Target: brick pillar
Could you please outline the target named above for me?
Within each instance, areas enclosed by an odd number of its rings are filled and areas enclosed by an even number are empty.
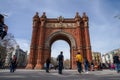
[[[76,53],[75,55],[76,51],[72,48],[71,49],[71,67],[72,69],[76,69],[77,68],[76,65],[76,58],[75,60],[76,56]]]
[[[28,63],[26,67],[26,69],[33,69],[34,67],[34,57],[36,56],[34,56],[36,45],[36,41],[37,35],[36,37],[37,33],[37,30],[39,29],[37,29],[39,25],[39,17],[37,12],[36,14],[33,18],[33,26],[32,37],[30,49],[30,53]]]
[[[81,40],[82,38],[81,42],[82,40],[82,45],[83,57],[84,59],[86,57],[86,53],[85,44],[85,38],[84,29],[84,25],[82,20],[81,22],[81,30],[80,28],[81,32]]]
[[[75,18],[77,29],[78,30],[76,30],[78,35],[77,38],[78,39],[77,42],[77,48],[78,52],[80,52],[83,57],[82,43],[82,39],[81,28],[80,21],[81,23],[81,18],[78,12],[77,11]]]
[[[35,67],[37,69],[42,69],[43,68],[43,64],[44,60],[43,59],[44,55],[43,57],[44,44],[44,36],[45,38],[44,34],[45,30],[44,26],[46,18],[45,14],[44,12],[40,19],[41,23],[40,28],[40,35],[38,45],[38,50],[37,55],[38,53],[37,59],[37,63]]]
[[[51,56],[50,51],[51,53],[50,49],[44,49],[44,62],[43,62],[44,64],[48,57],[49,59]]]
[[[89,31],[88,22],[88,18],[85,13],[83,13],[83,17],[84,27],[85,41],[86,56],[87,58],[91,63],[92,58],[91,49],[90,40]]]

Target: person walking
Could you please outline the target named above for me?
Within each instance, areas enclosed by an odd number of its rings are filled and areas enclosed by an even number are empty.
[[[80,53],[79,51],[76,56],[76,60],[78,71],[80,74],[82,72],[82,68],[83,58]]]
[[[13,58],[14,70],[15,71],[17,67],[17,59],[16,55],[13,55]]]
[[[49,69],[50,63],[50,58],[47,58],[46,63],[46,72],[49,73]]]
[[[63,64],[64,59],[63,52],[61,50],[60,55],[59,54],[57,58],[58,64],[58,73],[61,74],[62,74]]]
[[[9,62],[10,67],[10,71],[11,73],[14,72],[14,62],[12,58],[10,58],[10,64]]]
[[[114,58],[113,56],[113,60],[116,68],[117,73],[119,73],[120,71],[120,58],[119,60],[120,56],[119,58],[118,54],[115,54]]]
[[[94,62],[92,60],[91,65],[91,71],[94,71]]]
[[[84,61],[85,72],[88,73],[89,63],[87,58],[85,58]]]

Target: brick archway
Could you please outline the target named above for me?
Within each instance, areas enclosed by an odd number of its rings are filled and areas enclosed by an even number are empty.
[[[45,42],[45,48],[50,48],[51,44],[55,41],[61,39],[67,41],[69,43],[70,47],[75,49],[76,47],[76,42],[73,36],[68,33],[62,31],[58,31],[56,32],[52,33],[54,34],[49,35]]]
[[[45,41],[45,49],[48,49],[49,51],[48,51],[48,53],[46,53],[48,55],[44,56],[44,60],[46,60],[46,58],[50,57],[51,56],[51,47],[54,42],[58,40],[65,40],[69,44],[70,47],[70,68],[76,67],[74,66],[75,65],[72,59],[74,58],[72,57],[74,54],[73,52],[74,49],[76,49],[76,42],[73,36],[71,35],[70,34],[62,31],[58,31],[53,33],[54,33],[48,36],[47,40]],[[74,65],[72,65],[73,63]],[[49,50],[50,49],[50,50]],[[65,53],[66,54],[66,53]]]
[[[64,18],[61,16],[57,18],[47,18],[45,12],[40,18],[37,12],[33,19],[33,28],[31,44],[30,50],[30,54],[27,66],[25,67],[28,69],[34,69],[32,68],[38,69],[42,69],[44,64],[46,60],[46,58],[50,57],[51,51],[51,46],[53,42],[60,39],[64,40],[68,42],[70,46],[70,51],[71,67],[72,69],[76,68],[76,64],[75,57],[77,52],[79,52],[81,53],[83,57],[87,57],[90,62],[92,60],[91,53],[91,49],[89,33],[88,20],[88,18],[86,14],[84,12],[82,17],[81,18],[78,12],[77,12],[75,16],[75,18]]]

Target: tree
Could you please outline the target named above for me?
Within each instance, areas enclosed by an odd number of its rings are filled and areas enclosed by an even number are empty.
[[[4,48],[5,46],[7,50],[8,49],[15,46],[16,44],[17,46],[17,43],[15,39],[14,38],[13,34],[9,33],[8,33],[2,41],[1,39],[0,46],[1,44]]]
[[[67,58],[64,62],[64,68],[66,69],[70,69],[70,60],[68,59]]]
[[[6,55],[6,51],[5,47],[4,47],[0,45],[0,60],[5,59]]]
[[[1,53],[4,53],[4,55],[6,55],[5,59],[6,58],[6,62],[4,62],[8,64],[9,58],[11,58],[12,57],[12,53],[14,51],[14,48],[17,44],[16,40],[14,38],[13,34],[9,33],[5,37],[4,39],[0,41],[0,46],[4,47],[5,48],[5,51],[3,51]],[[5,53],[4,52],[5,52]]]
[[[53,66],[59,65],[57,63],[57,59],[53,57],[51,57],[51,64],[55,65]]]

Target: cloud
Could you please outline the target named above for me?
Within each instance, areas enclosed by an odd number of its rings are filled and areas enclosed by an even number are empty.
[[[120,47],[119,44],[120,46],[120,40],[119,33],[120,35],[119,28],[119,23],[115,24],[109,23],[110,22],[112,21],[110,21],[108,22],[106,22],[106,24],[102,24],[98,25],[99,24],[93,24],[91,29],[90,27],[90,34],[92,49],[94,51],[98,51],[102,53],[102,54],[105,53],[106,53],[111,50],[116,49]]]
[[[89,18],[89,22],[90,32],[91,41],[92,49],[95,51],[101,52],[103,53],[111,50],[117,48],[119,48],[120,42],[119,34],[120,34],[119,28],[120,24],[120,20],[114,18],[114,16],[120,14],[120,9],[119,11],[120,4],[119,0],[115,1],[103,0],[11,0],[13,1],[7,0],[1,0],[0,5],[0,12],[7,14],[8,14],[8,18],[6,19],[5,20],[6,25],[7,24],[9,28],[9,32],[13,33],[15,37],[20,45],[22,49],[29,50],[30,40],[31,42],[32,28],[32,18],[37,10],[41,16],[42,14],[42,12],[46,12],[47,17],[50,18],[56,18],[61,15],[65,18],[74,18],[75,14],[78,11],[82,17],[82,12],[86,12]],[[58,42],[56,46],[54,46],[54,51],[55,51],[59,48],[55,48],[58,46],[59,47],[64,47],[64,49],[68,50],[68,48],[67,48],[63,46],[67,46],[64,44],[59,46],[59,44]],[[60,53],[58,52],[57,52],[55,53]]]

